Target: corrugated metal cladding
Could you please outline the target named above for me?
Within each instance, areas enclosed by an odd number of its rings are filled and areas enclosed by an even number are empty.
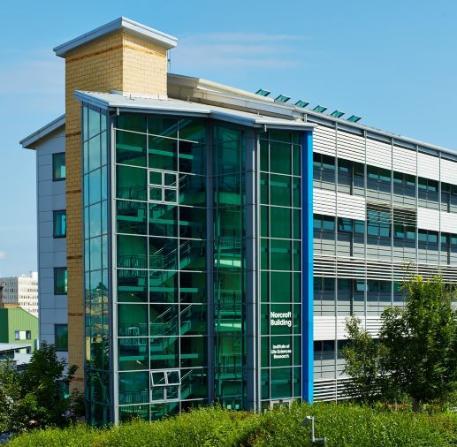
[[[315,316],[314,339],[316,341],[327,340],[335,338],[340,340],[345,339],[347,335],[345,330],[346,320],[347,316],[340,316],[336,317],[332,316]],[[381,318],[377,316],[375,317],[359,317],[361,324],[367,331],[369,333],[374,336],[378,335],[381,327]]]
[[[399,172],[431,179],[444,182],[457,185],[457,162],[436,156],[401,147],[397,145],[379,141],[332,128],[319,125],[314,129],[314,152],[349,160]]]
[[[366,202],[364,197],[341,193],[336,194],[335,191],[314,188],[314,200],[313,211],[315,214],[319,214],[331,216],[336,216],[360,220],[366,220]]]

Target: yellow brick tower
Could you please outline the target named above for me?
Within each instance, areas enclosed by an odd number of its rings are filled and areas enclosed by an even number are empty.
[[[83,364],[84,328],[83,254],[83,244],[81,166],[81,139],[80,104],[74,97],[75,90],[109,92],[113,90],[147,96],[167,97],[167,51],[176,46],[176,38],[122,17],[59,46],[54,49],[56,55],[65,59],[66,166],[67,170],[66,186],[67,217],[68,319],[68,362],[78,366],[74,384],[75,388],[82,389],[84,372]]]

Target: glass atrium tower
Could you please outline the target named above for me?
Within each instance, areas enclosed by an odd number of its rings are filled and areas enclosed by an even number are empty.
[[[85,366],[86,393],[92,420],[97,423],[139,416],[151,419],[209,402],[218,402],[231,409],[264,409],[276,403],[310,398],[312,391],[307,352],[311,344],[308,304],[312,273],[304,255],[308,252],[312,154],[310,129],[305,126],[249,126],[183,114],[159,114],[151,108],[150,113],[93,108],[93,94],[80,94],[82,102],[85,318],[86,359]]]

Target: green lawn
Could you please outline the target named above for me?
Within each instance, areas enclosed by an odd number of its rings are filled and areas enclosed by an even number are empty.
[[[327,437],[329,447],[396,447],[409,446],[414,447],[457,446],[457,414],[415,414],[408,412],[393,412],[346,404],[316,404],[312,406],[296,405],[290,410],[276,410],[259,415],[245,412],[235,412],[209,408],[197,410],[175,417],[151,423],[135,421],[110,429],[92,429],[82,425],[62,430],[54,429],[33,432],[17,436],[7,445],[11,447],[113,446],[118,447],[128,446],[135,447],[147,446],[184,447],[236,446],[301,447],[310,446],[309,438],[310,428],[302,424],[305,416],[313,414],[316,418],[316,437]]]

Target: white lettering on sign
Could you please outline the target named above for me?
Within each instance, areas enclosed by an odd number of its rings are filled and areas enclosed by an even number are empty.
[[[289,359],[292,351],[291,352],[290,344],[274,344],[273,346],[272,344],[271,354],[273,358],[273,360],[288,359]]]
[[[270,312],[270,326],[286,326],[290,328],[292,327],[292,312],[288,311],[290,312]]]

